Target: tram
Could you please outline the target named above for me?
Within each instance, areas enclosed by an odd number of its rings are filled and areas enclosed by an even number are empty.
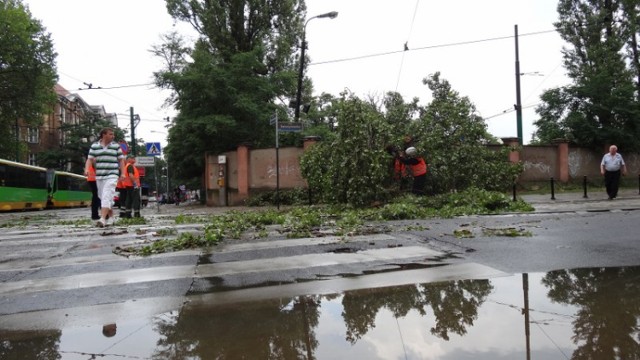
[[[91,192],[86,180],[86,177],[76,174],[24,164],[7,160],[0,159],[0,211],[4,211],[71,207],[88,206],[91,202]]]

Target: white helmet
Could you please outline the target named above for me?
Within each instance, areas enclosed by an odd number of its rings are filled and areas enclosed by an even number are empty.
[[[417,151],[415,147],[410,147],[406,149],[405,152],[408,156],[415,156],[417,153]]]

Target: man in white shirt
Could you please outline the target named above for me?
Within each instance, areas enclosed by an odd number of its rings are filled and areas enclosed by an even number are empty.
[[[621,154],[617,153],[617,145],[611,145],[609,149],[609,153],[605,154],[601,162],[601,173],[604,177],[605,181],[605,185],[609,200],[615,199],[617,196],[619,185],[620,175],[626,175],[627,171],[626,166]]]
[[[119,178],[123,178],[125,173],[124,159],[124,155],[119,144],[114,141],[114,131],[110,128],[101,129],[99,141],[95,143],[91,146],[85,166],[85,175],[88,175],[88,169],[92,164],[96,172],[96,182],[101,203],[101,216],[95,225],[102,227],[113,224],[114,221],[112,208],[116,185]]]

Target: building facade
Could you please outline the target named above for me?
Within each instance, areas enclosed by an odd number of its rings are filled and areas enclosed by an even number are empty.
[[[115,126],[117,126],[117,115],[113,113],[107,113],[103,106],[89,105],[79,94],[70,92],[59,84],[55,84],[54,90],[57,96],[57,100],[51,112],[43,116],[43,123],[39,126],[28,126],[23,120],[18,120],[17,127],[18,134],[17,138],[24,146],[25,151],[19,152],[17,161],[37,166],[39,166],[38,155],[43,152],[61,148],[67,141],[68,133],[65,129],[65,125],[77,125],[84,121],[88,121],[90,113],[94,117],[106,119]],[[93,139],[87,139],[87,141],[93,141]]]

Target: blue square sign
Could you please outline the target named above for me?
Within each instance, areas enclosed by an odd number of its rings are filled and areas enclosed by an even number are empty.
[[[145,143],[147,155],[150,156],[160,156],[161,154],[161,144],[158,142],[153,142],[149,143]]]

